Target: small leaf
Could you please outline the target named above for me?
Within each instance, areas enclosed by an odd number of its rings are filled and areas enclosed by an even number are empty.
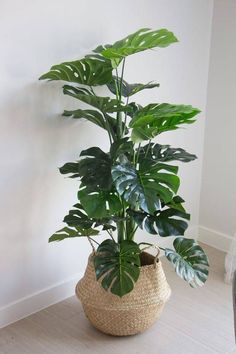
[[[99,246],[96,254],[94,258],[94,263],[97,281],[102,278],[101,284],[104,289],[108,291],[109,290],[114,294],[121,297],[133,290],[134,284],[139,278],[140,270],[140,250],[138,246],[135,242],[126,240],[119,244],[111,240],[104,240]]]
[[[116,78],[118,77],[113,76],[113,80],[107,86],[112,93],[116,95],[116,88],[118,87],[121,91],[121,95],[124,97],[130,97],[135,94],[145,89],[150,89],[161,86],[157,83],[154,83],[150,82],[146,84],[137,83],[131,84],[129,84],[123,79],[121,83],[121,78]]]
[[[207,279],[208,275],[208,265],[209,267],[208,259],[202,248],[192,239],[186,239],[182,237],[174,239],[173,245],[175,250],[165,249],[165,255],[174,267],[177,274],[183,279],[188,282],[191,287],[203,286]]]
[[[102,226],[102,229],[105,230],[111,229],[112,231],[116,230],[116,227],[112,225],[113,219],[111,218],[104,218],[100,219],[96,218],[89,218],[85,211],[83,207],[80,203],[78,203],[74,205],[74,209],[70,210],[68,214],[69,215],[66,215],[63,221],[69,226],[76,227],[78,226],[84,229],[88,229],[93,228],[100,226]]]
[[[73,226],[75,227],[65,227],[59,230],[49,238],[49,242],[58,241],[64,240],[64,239],[68,238],[81,237],[85,236],[86,237],[91,236],[95,236],[99,234],[99,231],[91,228],[82,229],[84,228],[77,226]]]

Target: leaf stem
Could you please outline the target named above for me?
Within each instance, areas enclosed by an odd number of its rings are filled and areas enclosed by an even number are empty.
[[[114,242],[115,242],[115,241],[114,237],[113,237],[111,232],[108,230],[106,230],[107,232]]]
[[[145,159],[146,158],[150,148],[151,143],[151,139],[150,138],[148,145],[145,155]]]
[[[138,162],[140,151],[141,147],[141,143],[139,143],[137,151],[135,164],[139,163]]]

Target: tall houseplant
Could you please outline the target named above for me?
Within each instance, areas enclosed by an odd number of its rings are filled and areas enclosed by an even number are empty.
[[[179,187],[178,167],[172,164],[174,161],[189,162],[197,158],[183,149],[159,144],[157,139],[160,134],[177,129],[183,125],[195,123],[195,116],[201,111],[189,105],[162,103],[153,103],[143,106],[133,101],[135,94],[141,91],[158,87],[156,82],[130,84],[124,80],[126,58],[136,53],[158,47],[166,47],[178,41],[175,35],[166,29],[152,30],[144,28],[111,45],[98,46],[93,52],[82,59],[52,66],[50,71],[40,77],[41,80],[61,80],[70,83],[63,86],[63,93],[87,104],[90,108],[63,112],[63,116],[75,119],[85,119],[106,131],[110,142],[110,151],[104,152],[98,146],[81,151],[79,161],[69,162],[59,169],[62,174],[79,180],[78,191],[78,201],[65,217],[64,222],[68,225],[50,237],[49,242],[58,241],[68,238],[86,236],[92,245],[98,245],[93,259],[97,280],[101,279],[101,287],[120,297],[132,291],[140,275],[140,255],[143,247],[149,245],[144,241],[142,245],[135,242],[135,231],[140,228],[153,235],[154,245],[158,237],[178,236],[173,243],[173,249],[160,247],[175,269],[176,273],[193,287],[201,286],[205,283],[208,273],[208,260],[202,248],[192,239],[183,238],[190,216],[183,207],[184,200],[177,194]],[[114,97],[102,97],[97,94],[98,86],[106,86]],[[99,244],[99,237],[100,230],[107,232],[108,238]]]

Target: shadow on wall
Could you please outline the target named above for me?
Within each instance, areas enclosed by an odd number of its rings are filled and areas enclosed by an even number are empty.
[[[104,142],[103,132],[98,136],[97,129],[93,132],[93,127],[85,122],[59,117],[65,107],[73,109],[73,102],[63,96],[60,83],[47,84],[38,82],[29,85],[5,98],[5,102],[0,102],[0,108],[2,120],[1,127],[2,136],[1,143],[2,158],[1,159],[4,175],[1,185],[2,215],[1,232],[2,236],[0,277],[2,283],[0,296],[9,301],[14,301],[13,295],[17,293],[17,299],[32,291],[32,281],[36,288],[39,281],[51,284],[55,281],[55,271],[62,273],[66,273],[65,258],[60,264],[52,247],[48,247],[47,240],[50,234],[59,228],[58,224],[68,210],[75,202],[76,181],[69,180],[67,184],[64,179],[59,173],[57,167],[68,161],[72,161],[78,158],[81,149],[91,145],[91,135],[95,145]],[[3,275],[15,276],[14,281]],[[32,274],[38,274],[38,279],[32,278]],[[51,263],[47,268],[49,255]],[[70,275],[74,273],[70,270]],[[47,286],[46,283],[41,286]]]

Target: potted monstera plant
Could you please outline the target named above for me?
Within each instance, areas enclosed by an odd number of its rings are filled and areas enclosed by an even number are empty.
[[[81,151],[78,161],[65,163],[60,169],[61,174],[78,179],[78,201],[63,219],[67,225],[50,237],[49,242],[76,237],[86,237],[93,247],[84,277],[77,285],[76,292],[82,302],[86,315],[95,326],[104,332],[116,335],[127,335],[140,332],[149,327],[160,314],[165,303],[170,295],[170,288],[166,280],[158,254],[161,249],[174,267],[177,274],[192,287],[203,286],[208,276],[208,259],[201,247],[192,239],[183,238],[190,216],[183,207],[184,200],[178,194],[179,185],[178,168],[174,162],[189,162],[197,158],[183,149],[159,144],[158,135],[174,130],[184,125],[194,123],[196,115],[201,111],[189,105],[154,102],[143,106],[132,100],[136,93],[156,88],[160,85],[154,82],[129,84],[124,78],[126,58],[136,53],[158,47],[166,47],[178,41],[175,35],[166,29],[152,30],[144,28],[111,45],[99,46],[84,58],[52,66],[50,70],[39,79],[67,81],[62,92],[78,101],[78,110],[64,111],[63,116],[75,119],[85,119],[106,131],[110,144],[110,151],[104,151],[99,147],[94,147]],[[139,243],[134,239],[137,227],[153,235],[153,243],[157,249],[157,257],[152,256],[144,250],[152,245],[146,242]],[[178,236],[173,241],[173,249],[157,247],[158,237]],[[104,86],[107,90],[107,96],[98,95],[98,86]],[[99,242],[101,232],[107,234],[107,239]],[[80,101],[88,105],[86,109],[80,107]]]

